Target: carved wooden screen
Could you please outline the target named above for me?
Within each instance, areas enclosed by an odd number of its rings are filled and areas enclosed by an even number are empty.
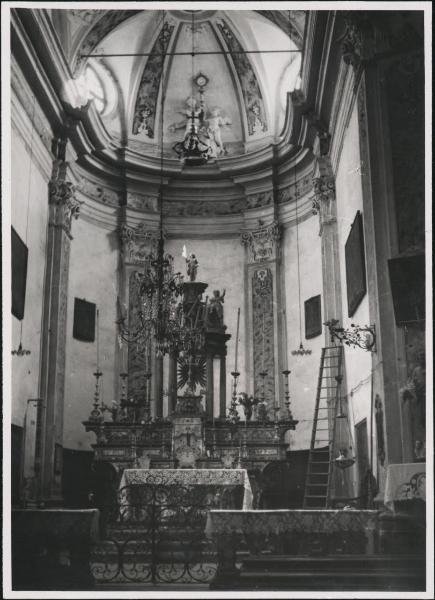
[[[321,296],[317,295],[305,301],[304,305],[305,311],[305,335],[306,339],[314,338],[322,333],[321,306]]]
[[[345,247],[346,278],[347,286],[348,312],[350,318],[355,312],[366,293],[366,274],[364,245],[363,224],[361,212],[358,210],[351,227],[351,231],[346,242]]]
[[[12,262],[11,266],[12,270],[12,314],[19,320],[23,319],[24,315],[26,288],[28,253],[28,249],[27,247],[16,232],[12,226],[11,231],[11,258]]]

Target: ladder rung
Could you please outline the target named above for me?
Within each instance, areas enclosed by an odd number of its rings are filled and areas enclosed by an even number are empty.
[[[305,498],[326,498],[326,495],[319,495],[309,494],[311,495],[306,495]]]
[[[327,483],[309,483],[307,484],[311,487],[326,487],[327,485]]]

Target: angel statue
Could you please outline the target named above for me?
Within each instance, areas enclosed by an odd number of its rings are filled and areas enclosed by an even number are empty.
[[[211,111],[211,115],[207,119],[207,128],[208,142],[210,150],[210,157],[215,158],[221,155],[228,153],[223,143],[221,133],[221,128],[232,124],[231,120],[227,117],[223,117],[221,114],[221,109],[218,107],[214,107]]]
[[[205,105],[203,101],[199,102],[192,96],[186,99],[186,108],[179,112],[186,117],[186,118],[179,122],[169,125],[168,130],[173,133],[179,129],[185,128],[184,138],[188,137],[192,133],[199,134],[203,127],[205,112]]]

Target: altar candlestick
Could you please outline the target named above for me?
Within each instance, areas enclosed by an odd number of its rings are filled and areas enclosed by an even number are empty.
[[[264,372],[265,368],[265,316],[263,311],[262,335],[262,369]]]
[[[99,309],[97,309],[96,312],[96,335],[97,355],[97,372],[99,372],[99,364],[100,366],[99,359]]]
[[[236,336],[235,355],[235,365],[234,372],[237,372],[238,354],[238,342],[239,334],[240,314],[240,307],[238,308],[237,319]]]
[[[285,370],[288,370],[288,357],[287,336],[287,317],[286,310],[284,307],[283,312],[283,332],[284,348],[284,352]]]

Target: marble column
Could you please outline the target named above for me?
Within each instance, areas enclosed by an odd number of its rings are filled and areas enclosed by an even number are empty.
[[[78,218],[81,204],[74,196],[74,187],[66,178],[67,162],[57,158],[53,165],[52,177],[49,183],[49,220],[48,224],[44,289],[44,301],[41,344],[40,396],[43,400],[39,407],[36,448],[35,469],[38,475],[38,502],[53,505],[62,504],[62,459],[65,368],[65,352],[70,246],[72,238],[71,231],[72,218]]]
[[[206,417],[207,421],[212,421],[214,414],[214,392],[213,369],[213,355],[208,353],[206,360]]]
[[[220,385],[219,408],[219,417],[224,420],[226,416],[226,357],[221,355],[220,360]]]

